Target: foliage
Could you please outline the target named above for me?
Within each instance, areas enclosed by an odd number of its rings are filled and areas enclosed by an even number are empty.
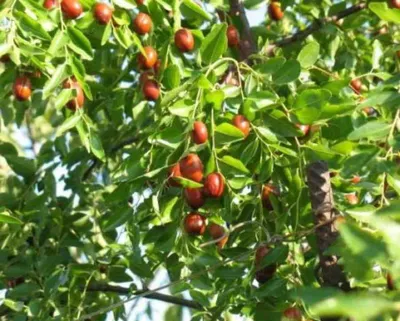
[[[249,30],[259,50],[244,58],[243,42],[249,31],[242,14],[231,14],[230,7],[240,1],[148,0],[137,7],[135,0],[112,0],[113,16],[110,22],[99,25],[92,12],[95,0],[80,0],[84,13],[77,19],[66,19],[58,5],[49,11],[37,0],[2,0],[0,6],[0,156],[0,289],[8,289],[0,306],[0,314],[7,320],[79,320],[94,312],[90,320],[104,320],[111,309],[115,319],[127,320],[127,312],[121,302],[127,297],[112,291],[96,290],[96,284],[125,284],[127,296],[147,287],[160,269],[167,269],[171,294],[179,298],[185,290],[201,309],[191,309],[192,320],[217,320],[234,313],[255,320],[281,320],[284,309],[295,306],[302,310],[304,318],[316,320],[326,316],[350,317],[355,320],[395,320],[399,315],[400,261],[400,202],[400,180],[399,59],[400,11],[383,1],[371,1],[366,8],[346,15],[343,20],[328,19],[359,1],[281,0],[284,18],[278,22],[266,17],[263,23]],[[339,226],[341,236],[329,251],[337,255],[354,290],[349,294],[318,285],[318,248],[305,172],[307,164],[322,159],[330,165],[336,207],[347,220]],[[204,177],[216,171],[223,175],[225,187],[222,198],[208,197],[198,211],[211,223],[221,224],[230,235],[226,244],[207,232],[199,237],[186,234],[183,225],[184,217],[193,210],[185,202],[184,187],[201,188],[204,182],[181,178],[171,181],[169,169],[190,153],[198,155],[204,164]],[[157,84],[143,92],[138,57],[147,45],[154,47],[162,64],[153,74],[162,92],[154,96]],[[192,30],[195,50],[182,54],[174,44],[174,33],[182,27]],[[32,82],[32,94],[28,101],[18,101],[12,91],[15,79],[25,74]],[[154,23],[150,34],[137,35],[131,23],[139,11],[148,13]],[[194,144],[191,137],[194,120],[205,122],[209,136],[205,144]],[[277,266],[277,271],[264,285],[255,280],[258,268]],[[228,46],[227,27],[235,24],[242,41],[241,46]],[[310,26],[317,26],[306,39],[295,38],[279,45],[279,40]],[[268,242],[273,249],[255,265],[255,249]],[[244,7],[263,11],[268,4],[259,0],[245,0]],[[237,113],[250,120],[249,135],[237,122],[231,122]],[[166,320],[183,318],[181,305],[167,311]],[[16,134],[23,132],[33,145],[25,147]],[[363,82],[360,91],[348,85],[355,77]],[[84,93],[84,108],[70,107],[78,105]],[[212,193],[221,195],[221,185]],[[263,192],[264,184],[274,186]],[[67,86],[65,80],[77,82]],[[267,192],[267,201],[260,196]]]

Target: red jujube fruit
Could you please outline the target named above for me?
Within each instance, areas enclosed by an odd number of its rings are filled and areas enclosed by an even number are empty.
[[[221,173],[210,173],[206,178],[204,184],[204,191],[207,196],[214,198],[219,198],[223,195],[225,183],[224,178]]]
[[[230,47],[234,47],[238,45],[239,43],[239,34],[235,26],[233,25],[229,25],[227,29],[227,36],[228,44]]]
[[[277,21],[282,20],[283,16],[284,16],[284,12],[282,11],[280,2],[276,1],[272,1],[269,6],[268,8],[268,12],[269,16],[272,20]]]
[[[179,163],[177,163],[168,169],[168,175],[169,177],[168,182],[170,186],[179,187],[180,185],[181,184],[174,179],[176,177],[182,177]]]
[[[152,20],[150,16],[145,13],[140,12],[135,18],[133,22],[134,28],[134,29],[138,34],[142,35],[146,34],[150,32],[152,28]]]
[[[201,182],[203,178],[203,171],[204,167],[202,162],[199,157],[195,154],[189,154],[179,162],[180,166],[181,173],[183,177],[197,182]]]
[[[190,30],[186,29],[181,29],[177,31],[176,31],[174,39],[175,40],[175,44],[180,51],[183,52],[189,52],[193,50],[194,46],[194,39],[192,34]]]
[[[221,239],[219,238],[223,237],[219,242],[218,240],[217,245],[219,249],[222,249],[224,247],[228,240],[228,236],[224,228],[218,224],[212,223],[209,227],[209,232],[211,236],[214,240]],[[224,237],[222,236],[227,235]]]
[[[160,94],[160,91],[158,83],[154,80],[149,79],[149,80],[146,81],[143,86],[143,93],[144,97],[148,100],[154,101],[158,99]]]
[[[208,139],[208,131],[206,126],[203,122],[199,121],[195,121],[193,127],[192,133],[192,137],[193,141],[197,144],[201,144],[205,143]]]
[[[61,3],[61,9],[64,14],[66,18],[73,19],[75,19],[81,15],[83,11],[82,5],[80,4],[79,0],[62,0]]]
[[[250,130],[250,124],[248,120],[242,115],[236,115],[232,120],[233,125],[239,129],[240,130],[241,130],[244,135],[245,139],[249,134]]]
[[[202,215],[196,212],[192,212],[185,217],[184,222],[184,228],[186,232],[190,235],[203,235],[206,229],[206,218]]]
[[[202,188],[185,188],[184,193],[185,198],[188,205],[194,209],[197,209],[204,205],[205,201]]]
[[[28,101],[31,96],[31,89],[32,87],[31,82],[29,78],[25,76],[21,76],[16,79],[13,87],[13,91],[15,98],[19,101]]]
[[[155,51],[153,47],[149,46],[145,46],[144,49],[146,56],[141,53],[138,56],[138,63],[141,68],[145,69],[149,69],[153,67],[156,64],[158,56],[156,51]]]
[[[82,108],[84,104],[85,100],[84,92],[83,92],[82,88],[75,78],[70,78],[72,79],[68,79],[64,82],[63,87],[69,89],[74,89],[76,92],[76,96],[67,103],[67,107],[72,110],[74,111],[78,108]]]
[[[98,23],[101,24],[105,25],[109,23],[112,18],[113,10],[108,4],[104,3],[96,3],[94,6],[94,11],[93,9],[94,16]]]

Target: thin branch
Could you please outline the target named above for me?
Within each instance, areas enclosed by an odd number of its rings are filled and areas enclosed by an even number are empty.
[[[203,307],[198,302],[164,294],[158,293],[151,293],[143,296],[143,297],[177,305],[194,309],[199,310],[203,310]],[[139,291],[131,292],[129,288],[122,287],[105,284],[91,284],[87,289],[88,292],[111,292],[123,295],[138,295],[142,294],[148,291],[143,290]]]
[[[268,46],[267,50],[266,50],[268,54],[273,50],[278,47],[283,47],[291,44],[295,42],[300,41],[305,39],[314,32],[319,30],[323,25],[329,22],[336,22],[348,16],[367,8],[367,2],[362,2],[351,7],[337,13],[337,14],[320,19],[315,21],[305,29],[298,32],[286,38],[277,41]]]
[[[242,60],[248,60],[249,57],[257,52],[257,47],[252,34],[249,22],[247,18],[244,6],[243,1],[239,0],[230,0],[230,13],[231,17],[239,17],[241,22],[242,28],[241,32],[240,51]]]

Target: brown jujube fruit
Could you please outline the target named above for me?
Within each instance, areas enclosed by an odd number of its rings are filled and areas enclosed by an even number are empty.
[[[301,321],[302,317],[302,313],[301,312],[298,308],[294,307],[289,307],[291,308],[287,308],[283,313],[283,316],[287,318],[292,320]]]
[[[267,209],[268,210],[273,210],[272,201],[271,203],[270,195],[273,194],[276,196],[280,195],[279,194],[277,187],[271,184],[267,184],[263,186],[262,195],[262,199],[263,207]]]
[[[197,182],[201,182],[203,178],[203,171],[204,167],[202,162],[199,157],[195,154],[189,154],[179,162],[180,166],[181,173],[183,177],[194,181]]]
[[[153,67],[157,61],[158,56],[156,51],[155,51],[153,47],[149,46],[145,46],[144,49],[146,56],[141,53],[139,53],[138,58],[138,63],[141,68],[145,69],[149,69]]]
[[[304,136],[305,136],[309,133],[310,129],[310,125],[296,124],[296,128],[297,127],[302,131]]]
[[[248,120],[242,115],[236,115],[232,120],[233,125],[239,129],[240,130],[241,130],[244,135],[245,139],[249,134],[250,130],[250,124]]]
[[[148,80],[144,83],[143,88],[143,94],[146,99],[152,101],[154,101],[158,99],[160,94],[160,91],[158,83],[154,80]]]
[[[46,10],[51,10],[53,9],[58,5],[58,1],[56,0],[45,0],[43,4],[44,8],[48,9]]]
[[[137,5],[143,5],[144,4],[144,0],[136,0]]]
[[[400,0],[391,0],[391,4],[393,8],[400,9]]]
[[[186,29],[179,29],[175,34],[174,41],[175,39],[175,44],[180,51],[183,52],[189,52],[193,50],[194,46],[194,39],[192,34],[190,30]]]
[[[160,71],[162,62],[160,61],[162,60],[158,59],[153,67],[153,69],[156,75],[158,75]]]
[[[139,78],[139,84],[143,86],[147,81],[148,80],[154,79],[154,73],[150,71],[144,71],[146,72],[142,72]]]
[[[284,12],[282,11],[280,2],[276,1],[272,1],[269,6],[268,9],[268,13],[270,18],[273,20],[277,21],[282,20],[283,16],[284,16]]]
[[[239,34],[235,26],[233,25],[229,25],[227,29],[227,36],[228,44],[231,48],[232,47],[238,46],[239,42]]]
[[[104,3],[96,3],[94,6],[94,16],[98,23],[104,25],[108,24],[112,18],[113,10],[108,4]]]
[[[78,108],[82,108],[84,104],[85,100],[84,92],[83,92],[82,88],[75,78],[70,78],[72,79],[68,79],[64,82],[63,87],[69,89],[74,89],[76,92],[76,96],[67,103],[67,107],[72,110],[74,111]]]
[[[197,209],[204,205],[205,201],[202,188],[185,188],[184,193],[185,199],[188,205],[194,209]]]
[[[351,79],[350,85],[354,92],[358,94],[361,92],[362,84],[362,82],[357,78],[352,80]]]
[[[150,16],[145,13],[140,12],[135,18],[133,22],[134,28],[134,29],[138,34],[142,35],[146,34],[150,32],[152,28],[152,20]]]
[[[184,228],[187,234],[195,236],[198,235],[203,235],[206,229],[206,218],[202,215],[196,212],[192,212],[185,217],[184,222]]]
[[[260,268],[263,258],[269,253],[270,249],[268,246],[264,245],[261,246],[256,249],[255,262],[256,272],[255,274],[256,280],[261,284],[265,283],[271,279],[274,275],[276,271],[277,267],[276,264],[273,264]]]
[[[387,285],[387,289],[391,291],[395,290],[396,289],[394,281],[392,275],[389,273],[387,273],[386,277]]]
[[[81,15],[83,11],[82,5],[80,4],[79,0],[62,0],[61,3],[61,9],[64,14],[66,18],[73,19],[75,19]]]
[[[28,101],[31,96],[32,88],[30,79],[25,76],[22,76],[16,79],[13,87],[13,91],[15,98],[19,101]]]
[[[174,177],[182,177],[179,163],[176,163],[176,164],[169,168],[168,172],[169,180],[168,178],[168,183],[170,186],[179,187],[180,185],[180,183],[175,180]]]
[[[224,247],[228,240],[228,236],[224,228],[217,224],[213,223],[209,225],[208,229],[211,236],[214,240],[216,240],[222,237],[223,237],[220,241],[217,242],[217,245],[219,249],[222,249]],[[225,237],[222,236],[226,235]]]
[[[193,126],[192,135],[192,140],[197,144],[202,144],[208,141],[208,131],[206,126],[203,122],[199,121],[195,121]]]
[[[207,196],[214,198],[219,198],[223,195],[224,191],[225,181],[223,176],[219,173],[210,173],[206,178],[204,184],[204,191]]]
[[[6,55],[1,56],[0,59],[1,62],[6,63],[10,61],[11,60],[9,55],[6,54]]]

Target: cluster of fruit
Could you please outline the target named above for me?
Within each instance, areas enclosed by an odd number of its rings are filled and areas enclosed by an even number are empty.
[[[158,74],[161,67],[161,61],[158,57],[157,51],[152,46],[145,46],[143,51],[138,56],[138,65],[142,72],[139,79],[141,86],[143,95],[147,100],[154,101],[158,99],[160,95],[160,88],[158,83],[155,78]],[[44,7],[48,10],[53,10],[60,4],[62,13],[66,19],[77,19],[83,12],[83,8],[79,0],[61,0],[61,3],[57,0],[45,0]],[[195,43],[192,32],[187,29],[183,28],[176,31],[174,38],[175,46],[183,53],[187,53],[193,51]],[[28,76],[24,75],[17,78],[14,84],[13,91],[15,98],[19,101],[25,101],[29,100],[32,92],[32,85]],[[84,93],[80,84],[72,78],[65,81],[64,88],[76,89],[76,97],[68,103],[67,107],[73,110],[83,107],[85,99]],[[153,25],[151,17],[147,13],[139,12],[133,22],[133,27],[136,33],[140,35],[145,35],[152,31]],[[96,3],[93,7],[93,13],[94,17],[99,24],[106,25],[111,21],[113,13],[112,7],[105,3]],[[237,30],[233,25],[229,25],[227,29],[228,46],[234,47],[239,45],[239,35]],[[6,55],[0,58],[3,63],[10,61],[10,57]],[[143,1],[137,1],[138,5],[143,4]]]

